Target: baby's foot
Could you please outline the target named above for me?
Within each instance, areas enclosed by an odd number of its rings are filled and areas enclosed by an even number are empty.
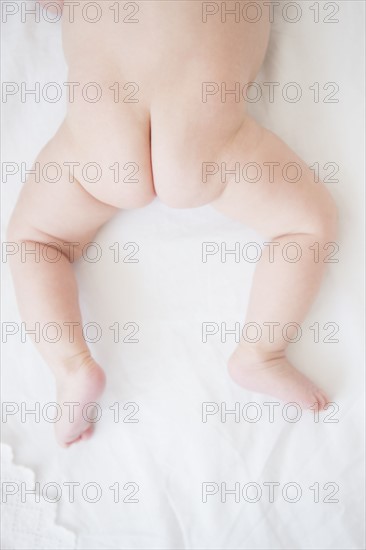
[[[230,374],[234,381],[245,388],[259,393],[263,393],[277,398],[285,402],[296,402],[303,408],[310,408],[316,406],[320,411],[328,403],[328,399],[326,395],[305,376],[299,372],[289,363],[284,354],[276,353],[262,352],[249,347],[250,346],[239,345],[229,360],[228,368]]]
[[[93,418],[93,407],[90,403],[97,402],[103,391],[105,386],[105,374],[101,367],[89,356],[81,360],[80,364],[71,366],[62,370],[56,377],[57,385],[57,399],[62,411],[62,415],[59,421],[55,423],[56,439],[61,446],[66,447],[77,441],[87,439],[93,434],[94,424],[87,420]]]

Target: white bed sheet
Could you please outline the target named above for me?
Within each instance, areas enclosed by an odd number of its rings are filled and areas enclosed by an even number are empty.
[[[252,112],[266,125],[290,143],[309,164],[335,162],[339,165],[339,183],[328,183],[340,209],[339,263],[331,264],[320,294],[303,326],[303,338],[290,350],[296,365],[324,387],[338,406],[337,423],[315,422],[309,413],[293,424],[282,419],[283,404],[276,409],[274,423],[268,422],[268,398],[240,389],[229,380],[224,364],[236,344],[230,335],[224,344],[217,335],[201,343],[201,322],[243,322],[254,264],[243,261],[221,263],[218,255],[201,262],[202,241],[232,244],[260,240],[250,229],[222,217],[208,206],[191,210],[171,210],[156,200],[145,209],[118,214],[97,236],[104,253],[101,261],[95,264],[81,263],[77,268],[84,322],[98,322],[104,332],[101,341],[91,345],[96,357],[107,371],[108,385],[102,402],[103,415],[92,440],[63,451],[54,443],[52,423],[21,420],[19,413],[2,422],[2,440],[13,449],[14,462],[32,469],[41,486],[53,481],[62,487],[62,497],[57,507],[57,523],[76,534],[76,547],[82,549],[364,549],[362,451],[364,402],[362,277],[363,171],[363,2],[335,2],[340,8],[337,24],[314,23],[310,2],[302,2],[303,18],[292,25],[279,16],[275,19],[268,55],[257,82],[298,82],[304,91],[301,101],[292,104],[277,98],[273,104],[266,98],[252,106]],[[3,26],[3,81],[28,83],[67,80],[60,39],[60,26],[12,17]],[[28,167],[62,120],[65,103],[22,102],[15,96],[3,104],[4,162],[25,162]],[[19,335],[9,337],[3,348],[2,401],[42,405],[55,399],[53,379],[30,342],[21,343]],[[202,482],[236,484],[258,483],[264,493],[257,504],[229,495],[225,504],[217,493],[202,503]],[[202,402],[226,403],[227,409],[254,401],[260,405],[263,417],[255,423],[212,415],[205,424],[201,418]],[[20,322],[7,263],[3,263],[3,322]],[[137,242],[139,263],[114,263],[109,246],[115,242]],[[7,223],[21,186],[18,175],[3,183],[3,230]],[[110,326],[114,323],[139,323],[139,343],[114,343]],[[309,87],[315,82],[339,84],[338,103],[315,103]],[[114,402],[139,404],[138,423],[115,423],[110,407]],[[138,503],[114,503],[110,485],[131,482],[139,484]],[[314,342],[310,328],[315,322],[339,324],[338,343]],[[33,524],[22,535],[22,548],[34,548],[34,529],[40,549],[45,547],[41,526]],[[85,502],[79,489],[89,482],[99,483],[103,495],[98,503]],[[284,484],[297,481],[303,493],[298,503],[286,502],[281,493]],[[327,481],[339,485],[338,503],[323,503]],[[65,482],[80,482],[74,504],[68,501]],[[269,502],[265,481],[281,483],[274,503]],[[11,529],[20,530],[18,524],[9,522],[5,529],[6,548],[11,548]],[[320,484],[320,503],[314,503],[313,484]],[[6,509],[13,504],[9,497]]]

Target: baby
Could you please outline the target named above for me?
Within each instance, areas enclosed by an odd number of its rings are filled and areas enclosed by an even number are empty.
[[[237,84],[254,81],[265,56],[270,30],[269,17],[264,8],[260,17],[244,17],[250,2],[202,2],[198,0],[119,2],[106,0],[90,3],[64,3],[62,19],[64,49],[69,69],[69,99],[66,117],[56,134],[41,152],[37,160],[41,176],[30,175],[22,190],[9,225],[8,240],[33,249],[47,250],[38,261],[30,254],[23,263],[20,254],[13,256],[11,265],[20,311],[26,324],[57,322],[61,326],[72,326],[74,337],[66,330],[58,342],[41,341],[35,344],[55,375],[59,403],[78,402],[72,423],[67,415],[55,424],[57,441],[64,446],[91,436],[93,426],[82,417],[82,405],[99,400],[105,385],[105,372],[94,360],[83,337],[77,287],[72,265],[78,259],[85,244],[93,240],[98,230],[121,209],[143,208],[156,197],[171,208],[193,208],[208,204],[231,219],[240,221],[262,235],[268,241],[256,269],[245,322],[276,324],[279,328],[293,322],[293,330],[304,318],[318,290],[323,274],[327,243],[334,240],[337,214],[334,202],[323,184],[315,181],[311,170],[279,137],[261,125],[248,114],[245,99],[238,91]],[[251,391],[268,394],[286,402],[296,402],[304,408],[315,407],[321,409],[328,403],[325,393],[293,367],[286,358],[286,348],[291,337],[290,327],[284,339],[282,330],[273,331],[276,337],[254,343],[240,342],[229,361],[229,373],[237,383]],[[42,168],[49,163],[57,163],[62,169],[61,179],[55,183],[42,176]],[[300,250],[298,261],[291,261],[279,252],[290,243],[296,243],[296,250]],[[234,169],[249,164],[260,174],[255,180]],[[47,261],[51,249],[62,252],[57,262]],[[102,180],[97,177],[98,165],[102,171]],[[314,242],[319,253],[314,256]]]

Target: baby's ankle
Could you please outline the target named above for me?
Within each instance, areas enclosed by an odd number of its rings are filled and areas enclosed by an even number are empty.
[[[274,343],[249,343],[243,340],[242,340],[237,347],[233,355],[241,358],[245,358],[249,362],[253,362],[257,363],[262,362],[266,362],[277,359],[285,357],[286,353],[285,347],[283,347]]]
[[[54,363],[54,370],[56,374],[65,375],[70,375],[78,373],[76,372],[89,371],[93,371],[100,368],[91,355],[89,350],[85,350],[78,352],[71,355],[66,355],[62,357],[57,359]]]

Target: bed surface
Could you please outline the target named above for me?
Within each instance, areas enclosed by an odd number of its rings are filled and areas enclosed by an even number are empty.
[[[296,410],[275,405],[273,422],[269,422],[270,399],[241,389],[228,379],[225,364],[236,343],[231,335],[224,344],[217,333],[202,341],[202,323],[242,323],[255,264],[242,260],[237,264],[230,255],[224,263],[216,253],[202,263],[202,242],[225,243],[228,248],[261,239],[247,227],[226,219],[208,206],[191,210],[171,210],[157,199],[145,209],[120,213],[96,236],[103,255],[98,263],[81,262],[77,268],[84,323],[98,323],[102,334],[91,349],[108,374],[108,386],[101,402],[102,414],[93,439],[64,451],[54,441],[52,422],[28,417],[24,423],[19,412],[2,420],[3,461],[10,480],[57,484],[63,493],[57,504],[10,497],[3,506],[7,517],[3,548],[156,549],[364,549],[362,514],[363,492],[362,464],[364,401],[362,274],[363,258],[362,225],[364,143],[362,135],[364,112],[362,59],[364,6],[360,1],[330,3],[339,6],[338,23],[314,23],[310,2],[302,2],[303,19],[291,25],[280,16],[275,19],[267,59],[256,82],[279,81],[279,89],[288,82],[299,82],[303,92],[300,102],[288,103],[278,96],[272,104],[267,97],[251,106],[253,114],[267,127],[274,130],[310,164],[337,163],[339,181],[327,183],[339,207],[340,225],[338,263],[331,263],[320,293],[303,326],[303,336],[289,353],[298,367],[326,389],[335,404],[315,422],[313,414],[304,412],[296,422],[290,422]],[[61,45],[60,26],[31,20],[23,25],[16,16],[3,25],[3,80],[9,82],[65,82],[67,78]],[[63,119],[65,103],[22,102],[15,96],[3,104],[3,161],[30,164]],[[22,409],[56,400],[52,376],[29,341],[21,342],[20,331],[3,344],[2,400]],[[3,263],[3,322],[20,323],[7,262]],[[4,231],[21,186],[18,175],[2,183]],[[122,259],[133,250],[124,244],[136,242],[138,262],[114,262],[112,247],[118,241]],[[119,323],[123,340],[138,324],[137,342],[114,342],[113,323]],[[322,101],[331,90],[322,87],[331,81],[339,86],[336,104]],[[221,483],[241,491],[221,503]],[[74,503],[68,497],[68,482],[77,482]],[[268,481],[277,483],[274,502],[270,502]],[[311,86],[319,81],[320,101],[315,103]],[[319,343],[314,343],[314,323],[320,323]],[[240,416],[219,413],[239,406]],[[333,342],[326,341],[336,324],[339,328]],[[100,501],[91,503],[95,488],[100,488]],[[202,421],[203,402],[212,414]],[[210,493],[203,503],[202,483]],[[119,502],[114,502],[116,487],[120,489]]]

